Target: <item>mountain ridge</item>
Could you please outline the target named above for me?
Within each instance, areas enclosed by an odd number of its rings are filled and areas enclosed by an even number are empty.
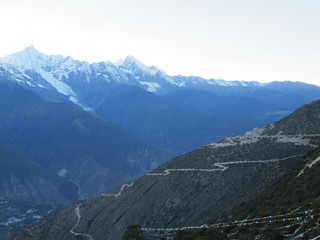
[[[145,176],[99,197],[79,203],[19,233],[13,235],[10,239],[21,239],[21,235],[28,239],[30,232],[34,235],[32,239],[76,239],[75,234],[70,230],[74,230],[81,235],[88,235],[95,239],[119,239],[127,226],[134,224],[149,227],[170,227],[194,225],[206,221],[209,217],[213,218],[239,204],[248,201],[268,187],[287,171],[305,154],[320,144],[320,100],[297,109],[293,114],[275,123],[250,132],[243,136],[224,139],[216,143],[204,146],[189,153],[176,157]],[[81,218],[77,221],[76,212],[80,212]]]
[[[60,55],[53,55],[49,56],[39,52],[33,46],[0,60],[0,79],[13,81],[34,92],[50,102],[71,102],[86,111],[93,112],[122,127],[137,137],[162,147],[174,154],[184,153],[224,137],[242,133],[255,127],[260,127],[267,123],[277,121],[302,105],[320,98],[320,88],[310,84],[289,82],[283,83],[268,83],[264,84],[256,82],[227,81],[216,79],[205,79],[200,77],[168,76],[165,72],[154,67],[149,67],[129,56],[118,66],[108,61],[90,64],[84,61],[74,60],[70,57],[64,58]],[[144,126],[144,117],[150,117],[158,116],[162,119],[171,118],[174,127],[169,128],[155,120],[148,122],[148,126]],[[223,130],[222,135],[203,130],[205,124],[209,126],[220,126],[213,131]],[[128,88],[132,88],[130,93],[136,101],[128,102],[125,95]],[[148,105],[157,105],[161,100],[166,111],[162,108],[152,109]],[[190,131],[190,139],[194,139],[192,144],[186,142],[187,138],[182,133]],[[230,126],[240,125],[238,130],[229,130]],[[144,96],[144,102],[139,102],[139,94]],[[112,102],[120,108],[109,106]],[[19,67],[22,63],[26,62],[25,67]],[[134,88],[141,89],[142,91],[133,90]],[[180,123],[174,119],[182,119]],[[146,114],[140,117],[140,112]],[[33,61],[38,64],[29,64]]]
[[[320,235],[319,222],[320,192],[318,187],[320,180],[319,176],[320,164],[320,145],[318,147],[304,155],[287,173],[269,187],[263,192],[248,202],[243,203],[229,211],[221,214],[218,219],[209,220],[204,224],[198,227],[193,226],[188,229],[186,226],[184,231],[179,231],[170,232],[162,231],[164,235],[172,235],[176,232],[175,239],[181,240],[188,239],[258,239],[266,240],[279,239],[296,239],[300,238],[307,239],[318,239]],[[141,228],[137,225],[135,229],[132,225],[132,228],[128,228],[127,233],[139,232]],[[146,238],[154,232],[146,228],[144,234]],[[140,236],[144,232],[140,231]],[[221,237],[214,237],[221,235]]]
[[[0,143],[17,151],[32,159],[32,160],[56,173],[64,169],[68,170],[67,177],[74,182],[81,185],[82,193],[87,197],[107,191],[124,182],[143,174],[169,158],[170,154],[159,149],[135,137],[99,116],[81,110],[76,107],[66,103],[48,103],[35,93],[29,91],[14,83],[6,81],[0,81],[0,133]],[[100,176],[103,181],[97,186],[92,183]],[[85,167],[90,163],[92,168]],[[91,182],[91,184],[83,184]]]
[[[153,66],[149,67],[145,65],[131,56],[128,56],[122,63],[117,66],[109,61],[89,64],[88,62],[84,61],[75,60],[69,56],[65,58],[61,55],[47,55],[36,50],[34,46],[30,46],[20,52],[0,58],[0,62],[18,66],[24,69],[37,69],[41,68],[48,72],[60,68],[60,71],[53,72],[53,75],[58,81],[66,83],[66,81],[70,72],[79,71],[83,71],[87,73],[94,71],[98,72],[102,70],[107,70],[113,74],[112,78],[118,80],[115,76],[119,74],[119,70],[123,70],[121,76],[125,81],[141,87],[141,77],[146,82],[152,83],[153,78],[157,73],[160,78],[169,84],[181,87],[189,87],[204,84],[208,87],[212,85],[223,87],[229,86],[238,87],[247,87],[251,86],[258,87],[262,87],[277,88],[276,83],[261,83],[250,81],[227,81],[220,79],[207,79],[192,76],[186,77],[180,75],[175,77],[169,76],[163,71]],[[101,65],[109,66],[109,69],[107,69]],[[125,75],[130,72],[132,76]],[[71,93],[68,92],[63,92],[67,95]],[[147,78],[151,76],[151,80]],[[106,77],[105,80],[109,81]]]
[[[5,147],[0,146],[1,168],[0,167],[1,176],[0,180],[1,184],[0,189],[1,189],[0,194],[1,198],[6,198],[17,201],[21,201],[37,203],[58,203],[66,205],[70,204],[79,199],[78,190],[76,186],[62,178],[53,174],[48,170],[21,155],[17,154]],[[54,186],[57,190],[48,190]],[[62,188],[69,189],[68,191],[61,191]],[[13,183],[17,181],[21,183],[19,185]],[[36,182],[41,182],[41,184],[37,184]],[[11,185],[11,187],[6,187]]]

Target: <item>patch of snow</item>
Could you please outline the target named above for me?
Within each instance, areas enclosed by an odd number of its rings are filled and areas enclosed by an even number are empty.
[[[73,97],[75,96],[70,96],[69,99],[70,101],[75,103],[78,104],[78,102],[77,98]]]
[[[126,73],[128,71],[124,71],[124,69],[121,69],[117,67],[111,63],[107,62],[105,62],[105,67],[103,71],[106,73],[106,72],[109,73],[104,75],[106,76],[106,81],[111,82],[111,81],[108,76],[109,74],[110,74],[114,80],[118,83],[128,83],[129,81],[128,77]]]
[[[176,85],[180,87],[181,87],[185,86],[185,82],[183,81],[179,81],[175,80],[174,81],[172,77],[165,75],[167,76],[163,76],[168,82],[174,85]]]
[[[61,81],[60,81],[53,77],[51,73],[47,72],[40,68],[37,68],[36,70],[42,77],[43,78],[48,82],[55,88],[56,88],[58,92],[62,93],[63,95],[76,97],[76,95],[71,88],[71,87]]]
[[[40,52],[33,47],[35,46],[30,46],[20,52],[12,54],[2,58],[0,59],[4,62],[18,66],[19,66],[25,69],[36,69],[42,66],[46,63],[46,65],[57,65],[63,61],[64,60],[63,56],[59,55],[52,56],[48,56]]]
[[[33,79],[26,74],[25,75],[24,71],[21,71],[21,74],[28,79],[33,80]]]
[[[216,84],[222,86],[234,86],[234,84],[230,82],[223,80],[215,80]]]
[[[153,76],[160,70],[153,66],[149,67],[148,67],[131,56],[128,56],[118,67],[130,73],[134,74],[134,73],[136,69],[137,68],[143,71],[143,72]]]
[[[86,64],[85,63],[87,62],[83,62],[76,60],[75,60],[72,58],[68,56],[68,57],[64,59],[64,60],[59,67],[59,68],[64,70],[68,72],[72,71],[76,69],[82,65],[84,64],[87,65],[89,65],[88,63]]]
[[[78,102],[78,99],[77,99],[72,96],[70,96],[69,99],[70,101],[76,104],[80,107],[85,111],[89,112],[93,112],[95,111],[91,108],[87,107],[83,105]]]
[[[20,83],[24,83],[26,82],[18,79],[14,79],[16,82]]]
[[[47,88],[40,84],[37,84],[38,87],[47,89]]]
[[[207,79],[209,80],[204,79],[203,80],[207,81],[208,84],[212,85],[225,86],[223,87],[234,86],[241,86],[245,87],[252,86],[256,86],[260,87],[265,85],[263,84],[258,82],[250,81],[228,81],[221,79]]]
[[[158,83],[152,82],[145,82],[141,81],[139,82],[143,85],[146,85],[147,87],[147,91],[150,92],[156,93],[157,92],[157,88],[161,87],[160,86]]]
[[[204,80],[209,84],[212,85],[225,86],[223,87],[232,86],[236,85],[234,83],[230,81],[226,81],[221,79],[207,79],[209,80],[203,79]]]
[[[65,175],[70,171],[64,168],[62,169],[60,169],[57,174],[58,175],[62,177],[63,177],[67,176]]]
[[[27,211],[26,214],[29,214],[35,212],[35,210],[31,209]]]
[[[106,82],[111,82],[111,80],[110,80],[108,75],[104,74],[103,73],[103,78],[104,78]]]
[[[193,85],[198,85],[199,82],[194,80],[192,82]]]
[[[36,86],[31,83],[32,82],[26,81],[26,82],[27,84],[32,87],[34,87]]]

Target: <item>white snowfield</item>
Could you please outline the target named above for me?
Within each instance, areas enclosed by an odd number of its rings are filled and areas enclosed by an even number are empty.
[[[241,164],[246,164],[265,163],[270,163],[282,161],[292,158],[300,156],[303,156],[301,155],[294,155],[279,159],[260,160],[246,161],[237,161],[223,162],[215,163],[214,166],[218,168],[208,169],[198,169],[194,168],[176,169],[167,169],[165,170],[161,173],[149,173],[146,175],[151,176],[164,176],[168,175],[173,172],[209,172],[222,171],[222,172],[228,169],[229,167],[226,165]]]
[[[75,232],[74,229],[79,225],[81,218],[80,210],[80,206],[83,204],[81,202],[80,205],[79,203],[75,209],[75,211],[77,218],[77,222],[74,226],[70,231],[70,233],[75,235],[76,236],[83,236],[90,239],[91,240],[93,240],[92,236],[89,234]]]
[[[148,92],[152,92],[156,93],[157,92],[157,88],[160,88],[160,85],[158,83],[152,82],[147,82],[141,81],[139,82],[143,85],[146,85],[147,86],[147,90]]]

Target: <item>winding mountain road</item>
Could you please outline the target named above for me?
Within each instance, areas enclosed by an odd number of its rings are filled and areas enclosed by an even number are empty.
[[[102,196],[108,197],[112,197],[116,198],[120,196],[125,188],[129,188],[129,187],[133,186],[134,182],[133,182],[129,184],[123,184],[121,187],[120,191],[118,193],[112,194],[109,193],[105,194],[100,195]]]
[[[301,155],[294,155],[292,156],[287,157],[280,159],[258,160],[246,161],[239,161],[223,162],[215,163],[214,166],[218,168],[208,169],[198,169],[194,168],[176,169],[167,169],[165,170],[161,173],[149,173],[146,175],[151,176],[164,176],[168,175],[173,172],[209,172],[222,171],[222,172],[230,168],[225,165],[241,164],[245,164],[262,163],[269,163],[281,161],[289,159],[294,157],[303,156]]]
[[[89,239],[89,240],[93,240],[93,238],[90,234],[75,232],[75,230],[78,226],[81,220],[80,208],[82,204],[81,202],[80,205],[79,203],[75,209],[75,211],[77,218],[77,222],[70,231],[70,233],[76,236],[83,236]],[[135,183],[133,182],[129,184],[123,184],[119,192],[114,194],[102,194],[102,196],[111,197],[112,197],[116,198],[120,196],[125,188],[129,188],[130,187]]]
[[[91,240],[93,240],[92,236],[90,234],[82,233],[75,232],[74,229],[79,225],[81,218],[80,210],[80,206],[83,204],[81,202],[80,205],[79,203],[75,209],[75,211],[77,218],[77,222],[74,226],[70,231],[70,233],[75,235],[76,236],[82,236],[86,237]]]

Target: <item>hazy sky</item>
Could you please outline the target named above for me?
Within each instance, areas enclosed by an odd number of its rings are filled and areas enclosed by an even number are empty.
[[[320,0],[51,0],[0,0],[0,57],[19,51],[30,45],[34,45],[38,50],[47,54],[59,54],[90,62],[109,60],[114,61],[131,55],[147,65],[153,65],[162,69],[170,75],[194,75],[209,78],[221,78],[227,80],[254,80],[264,82],[279,80],[304,81],[320,85]]]

